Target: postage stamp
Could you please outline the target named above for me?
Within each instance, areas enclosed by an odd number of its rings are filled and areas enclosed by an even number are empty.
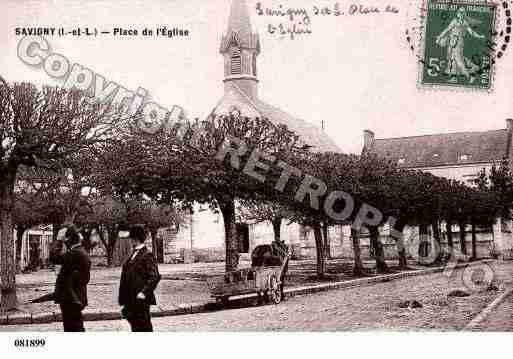
[[[428,0],[423,39],[423,54],[420,83],[424,86],[440,86],[463,87],[473,89],[490,90],[493,79],[494,55],[496,45],[494,41],[496,33],[495,26],[497,6],[491,2],[474,1],[470,2],[433,0]]]

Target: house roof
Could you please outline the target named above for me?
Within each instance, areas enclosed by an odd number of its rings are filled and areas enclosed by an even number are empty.
[[[275,124],[282,124],[297,134],[304,143],[312,146],[312,151],[323,152],[341,152],[341,150],[335,143],[323,130],[316,126],[303,120],[299,119],[276,107],[268,104],[258,99],[251,99],[235,84],[231,82],[231,90],[226,93],[213,111],[216,114],[225,114],[229,113],[231,108],[236,107],[240,110],[242,116],[266,118]]]
[[[396,161],[400,167],[432,167],[448,165],[490,162],[501,160],[508,154],[510,143],[508,142],[509,134],[507,129],[479,132],[467,132],[396,138],[374,140],[371,151],[378,155]]]

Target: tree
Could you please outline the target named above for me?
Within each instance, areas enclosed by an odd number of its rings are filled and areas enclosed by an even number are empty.
[[[18,274],[23,269],[21,266],[21,254],[23,237],[26,231],[38,225],[45,223],[44,213],[40,210],[41,206],[41,203],[35,201],[29,195],[17,193],[16,195],[15,206],[13,214],[13,222],[16,227],[16,235],[17,233],[15,253],[16,251],[16,270]]]
[[[114,256],[114,253],[119,236],[119,231],[128,229],[128,212],[126,204],[119,200],[111,196],[97,199],[92,204],[93,212],[84,222],[97,229],[98,235],[105,249],[107,258],[107,265],[111,268],[114,264],[113,260]]]
[[[174,226],[178,227],[183,221],[183,215],[174,208],[168,205],[159,204],[154,201],[139,198],[128,201],[127,206],[127,222],[130,224],[143,224],[150,234],[151,234],[153,251],[159,263],[164,263],[164,250],[162,238],[158,238],[158,229]]]
[[[364,274],[364,270],[363,263],[361,259],[361,251],[359,238],[360,236],[360,231],[356,229],[352,228],[351,227],[351,232],[352,244],[354,255],[354,259],[353,274],[357,276],[361,276]]]
[[[107,167],[105,171],[112,180],[116,192],[132,195],[143,194],[160,203],[191,209],[193,202],[209,205],[212,210],[221,212],[224,224],[226,255],[226,271],[232,271],[238,267],[238,246],[236,232],[236,200],[258,201],[273,200],[274,194],[269,191],[268,186],[256,176],[245,173],[246,163],[255,156],[263,156],[262,160],[271,159],[278,161],[291,152],[300,150],[297,146],[297,137],[284,126],[277,126],[265,119],[228,116],[212,116],[203,121],[186,122],[180,130],[183,134],[178,134],[178,128],[168,128],[149,137],[137,130],[126,133],[125,139],[116,143],[111,153],[116,153],[116,161],[106,161],[113,164],[114,170]],[[234,150],[239,154],[235,157]]]
[[[291,216],[291,212],[284,206],[276,203],[268,202],[263,202],[257,203],[249,201],[244,201],[237,208],[238,215],[242,221],[256,223],[268,222],[273,226],[274,240],[278,243],[281,239],[281,227],[283,221]]]
[[[62,162],[78,151],[93,147],[97,143],[105,140],[109,133],[123,118],[117,109],[89,101],[83,92],[47,87],[40,90],[33,85],[26,83],[0,86],[0,218],[1,226],[0,235],[1,239],[0,274],[2,280],[1,301],[0,307],[5,310],[14,309],[17,304],[15,270],[13,228],[13,217],[16,177],[20,166],[33,167],[62,168]]]
[[[301,155],[290,156],[287,161],[291,166],[299,169],[305,176],[292,179],[289,186],[291,193],[285,193],[284,204],[289,200],[287,207],[294,213],[291,220],[313,229],[316,246],[317,268],[317,274],[319,278],[325,277],[327,252],[326,245],[326,234],[323,239],[323,228],[333,225],[350,223],[354,217],[354,213],[349,214],[342,219],[337,219],[335,212],[343,212],[348,203],[341,199],[336,199],[333,203],[329,196],[334,191],[344,191],[352,195],[358,204],[360,187],[355,175],[358,165],[358,156],[329,152],[327,153],[308,153]],[[303,188],[306,182],[312,190],[319,193],[317,197],[309,195],[305,196],[300,195],[298,199],[298,188]],[[355,268],[359,265],[359,248],[354,247],[355,253]],[[357,236],[353,235],[353,244],[357,243]],[[324,209],[328,207],[330,209],[329,213]],[[355,273],[360,270],[355,269]]]

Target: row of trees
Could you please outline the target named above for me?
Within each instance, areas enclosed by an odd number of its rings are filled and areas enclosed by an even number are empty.
[[[136,198],[122,198],[96,190],[94,186],[94,180],[89,180],[86,184],[83,176],[75,179],[76,173],[72,168],[66,168],[66,173],[62,173],[40,169],[33,169],[23,168],[20,172],[16,184],[14,214],[13,222],[16,227],[16,259],[17,271],[21,270],[21,253],[22,239],[26,231],[36,226],[43,225],[52,225],[55,242],[58,229],[67,224],[75,224],[82,235],[84,247],[88,252],[101,242],[105,250],[108,267],[112,265],[119,232],[126,229],[133,224],[143,224],[151,234],[152,244],[158,260],[162,263],[164,259],[164,251],[162,239],[156,235],[160,228],[179,225],[182,220],[181,214],[173,208],[163,205],[142,197]],[[92,239],[99,239],[99,242]]]
[[[17,303],[15,274],[16,267],[14,230],[17,226],[20,237],[26,229],[39,224],[52,224],[56,230],[63,224],[74,223],[80,226],[87,246],[92,232],[97,233],[105,246],[110,264],[118,229],[131,222],[146,224],[155,238],[156,230],[166,222],[166,227],[179,220],[179,212],[172,208],[158,204],[145,196],[131,197],[123,196],[120,191],[114,192],[106,171],[99,172],[98,168],[115,168],[116,156],[102,156],[113,141],[119,141],[126,129],[139,119],[138,115],[127,115],[122,107],[94,102],[83,92],[52,87],[44,87],[40,89],[29,83],[18,83],[11,85],[4,82],[0,85],[0,255],[1,299],[0,308],[7,310],[15,308]]]
[[[13,224],[31,226],[33,219],[25,218],[23,206],[32,206],[25,196],[40,196],[39,203],[49,206],[35,213],[35,221],[41,221],[38,215],[48,216],[43,221],[55,224],[70,222],[79,223],[85,232],[94,227],[114,238],[113,233],[130,220],[126,213],[128,203],[140,203],[140,211],[133,210],[135,220],[140,222],[145,215],[153,216],[150,208],[165,208],[168,214],[191,208],[194,203],[206,204],[222,214],[224,221],[227,271],[237,269],[239,256],[236,229],[237,215],[258,221],[270,220],[276,230],[283,219],[313,228],[317,249],[317,273],[322,277],[326,270],[327,229],[332,225],[351,224],[355,258],[354,271],[358,274],[364,272],[359,251],[359,233],[365,226],[370,233],[378,271],[388,271],[378,229],[393,216],[395,233],[401,233],[407,225],[438,228],[441,222],[478,225],[492,223],[496,215],[509,213],[509,196],[511,185],[509,172],[505,166],[494,170],[491,177],[481,176],[478,188],[469,188],[461,183],[420,172],[401,170],[394,164],[368,153],[359,156],[336,153],[316,153],[293,132],[264,118],[248,118],[229,116],[211,116],[203,121],[184,121],[178,124],[169,124],[160,131],[149,133],[140,128],[146,124],[136,115],[126,116],[122,109],[91,102],[83,93],[47,87],[39,90],[29,83],[0,87],[0,187],[2,308],[13,308],[16,304]],[[401,265],[406,267],[406,252],[401,234],[396,236]],[[17,180],[31,190],[15,192]],[[440,231],[435,231],[435,240],[440,241]],[[352,198],[332,194],[349,193]],[[106,249],[113,246],[105,241]]]
[[[451,225],[457,223],[463,228],[468,224],[474,226],[491,226],[497,215],[509,213],[511,201],[505,197],[505,193],[512,193],[510,184],[504,179],[512,177],[504,164],[494,169],[490,178],[480,176],[478,187],[472,188],[458,181],[437,177],[428,173],[399,169],[396,164],[366,152],[361,156],[336,153],[317,153],[312,151],[291,131],[266,119],[225,116],[212,116],[206,120],[187,123],[187,129],[170,127],[156,135],[149,136],[136,130],[127,132],[123,141],[115,143],[110,153],[123,153],[123,169],[113,181],[114,187],[132,195],[141,193],[168,204],[207,203],[213,210],[222,212],[225,226],[226,250],[226,271],[237,269],[237,246],[235,232],[237,216],[257,222],[267,220],[272,223],[278,239],[280,223],[285,220],[313,228],[317,250],[317,274],[322,277],[326,272],[327,228],[334,225],[353,224],[353,245],[355,252],[355,274],[364,273],[359,251],[359,234],[363,226],[369,231],[378,271],[388,272],[378,228],[387,222],[392,223],[400,257],[400,266],[406,267],[407,254],[402,233],[406,226],[420,226],[422,239],[426,237],[428,226],[432,226],[435,240],[441,246],[441,222],[448,223],[450,254],[439,252],[436,259],[438,264],[452,254],[454,247],[450,232]],[[333,191],[342,191],[350,195],[355,208],[343,218],[329,214],[327,208],[339,214],[350,204],[342,199],[333,200]],[[306,181],[309,185],[306,195],[298,196]],[[282,183],[285,168],[288,175],[287,182]],[[364,214],[376,218],[363,218],[360,209],[365,209]]]

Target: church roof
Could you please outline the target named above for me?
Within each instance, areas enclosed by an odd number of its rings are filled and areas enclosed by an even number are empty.
[[[231,33],[235,33],[239,36],[240,40],[244,42],[248,42],[253,32],[252,31],[250,16],[248,10],[245,0],[233,0],[231,6],[230,14],[228,22],[227,34],[229,37]]]
[[[229,15],[227,31],[222,37],[220,51],[222,53],[226,52],[232,44],[246,48],[256,49],[258,55],[260,51],[260,43],[258,34],[254,33],[251,24],[251,20],[245,0],[233,0],[231,6],[230,15]]]
[[[397,162],[399,166],[408,168],[423,167],[431,167],[490,162],[502,160],[509,153],[510,143],[509,139],[511,135],[507,129],[479,132],[465,132],[385,139],[375,139],[370,151],[380,156]]]
[[[301,119],[296,118],[284,111],[276,107],[270,105],[260,100],[256,100],[256,104],[259,111],[263,117],[267,118],[272,122],[276,124],[283,124],[300,136],[301,140],[313,147],[313,151],[332,152],[339,152],[341,151],[329,136],[318,127]]]
[[[213,113],[218,114],[229,113],[231,108],[236,107],[241,111],[241,116],[267,118],[273,123],[286,125],[289,129],[295,132],[305,144],[312,146],[312,151],[321,152],[341,152],[340,148],[333,141],[323,130],[316,126],[303,120],[297,118],[278,108],[258,99],[251,99],[235,84],[231,84],[231,91],[228,91],[218,104]]]

